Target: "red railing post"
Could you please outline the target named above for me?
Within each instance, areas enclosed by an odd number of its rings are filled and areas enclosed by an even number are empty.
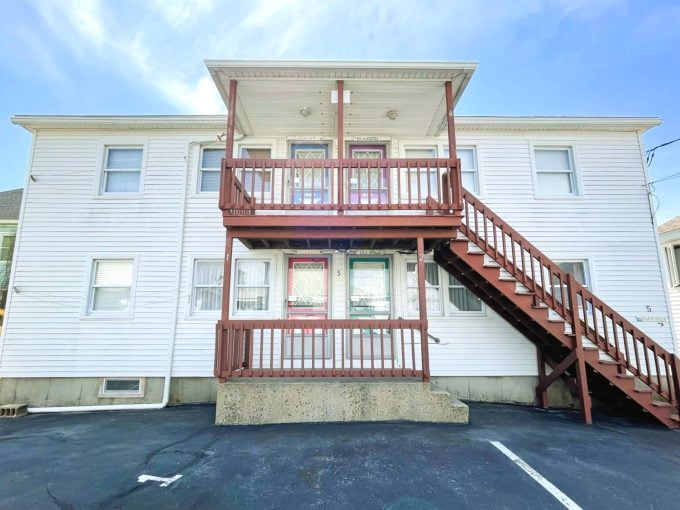
[[[671,354],[672,373],[673,387],[673,395],[671,395],[671,402],[680,412],[680,359],[676,354]],[[671,393],[671,389],[669,387],[669,394]],[[666,371],[669,367],[667,366]]]

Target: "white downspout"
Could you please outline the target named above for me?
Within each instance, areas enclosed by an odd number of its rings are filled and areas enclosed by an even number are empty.
[[[181,280],[181,267],[184,250],[184,233],[187,198],[188,193],[187,189],[190,170],[189,165],[191,149],[194,145],[201,142],[192,141],[188,144],[185,156],[186,161],[182,192],[182,202],[180,212],[179,245],[177,252],[177,260],[176,299],[171,328],[167,356],[167,361],[164,382],[162,401],[158,403],[138,404],[119,404],[76,406],[44,407],[30,407],[26,410],[30,413],[55,413],[78,412],[124,410],[152,410],[165,408],[169,402],[177,324],[180,302]]]

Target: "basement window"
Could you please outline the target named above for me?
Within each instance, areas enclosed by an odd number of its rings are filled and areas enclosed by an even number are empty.
[[[145,390],[145,378],[105,378],[101,380],[99,391],[99,397],[143,397]]]

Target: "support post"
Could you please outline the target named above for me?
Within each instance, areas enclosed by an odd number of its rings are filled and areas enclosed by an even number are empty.
[[[456,165],[453,170],[453,174],[449,179],[449,184],[452,188],[452,197],[455,205],[462,209],[462,194],[460,161],[458,160],[455,127],[455,119],[453,111],[453,94],[451,81],[445,81],[445,95],[447,127],[449,154],[449,160],[456,160]]]
[[[591,399],[589,394],[586,369],[582,341],[582,334],[577,295],[571,274],[567,273],[566,278],[566,282],[569,299],[569,305],[571,317],[572,328],[572,332],[574,336],[575,346],[577,384],[578,388],[581,407],[581,413],[586,424],[592,424],[592,420]]]
[[[337,157],[339,161],[338,166],[338,172],[337,176],[338,180],[337,188],[338,192],[338,215],[344,215],[344,170],[343,166],[344,152],[344,80],[337,80],[337,87],[338,102],[337,111]]]
[[[547,386],[544,386],[546,379],[546,373],[545,366],[546,362],[543,348],[541,346],[537,346],[537,357],[538,369],[539,385],[537,389],[543,387],[542,391],[537,391],[537,395],[540,404],[543,409],[549,409],[549,399],[548,395]]]
[[[229,83],[228,112],[226,136],[225,157],[227,159],[233,158],[234,138],[235,130],[236,110],[237,80],[232,79]]]
[[[420,332],[421,338],[421,350],[423,378],[426,382],[430,380],[429,361],[428,330],[426,302],[425,272],[424,253],[424,237],[417,237],[417,260],[418,294],[419,309],[421,326]]]

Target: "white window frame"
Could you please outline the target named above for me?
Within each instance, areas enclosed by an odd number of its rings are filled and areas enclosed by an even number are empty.
[[[144,187],[146,163],[148,148],[146,143],[138,143],[132,142],[128,143],[121,141],[112,141],[111,143],[104,142],[100,151],[101,157],[99,164],[99,173],[97,183],[96,196],[104,198],[138,198],[142,196],[144,191]],[[139,170],[135,169],[116,169],[112,171],[127,172],[139,172],[138,190],[134,192],[109,192],[105,191],[108,170],[107,169],[109,149],[142,149],[141,166]]]
[[[198,153],[196,157],[197,162],[196,171],[195,196],[203,196],[214,197],[219,194],[219,184],[217,190],[213,191],[201,191],[201,185],[203,170],[202,166],[203,158],[203,153],[205,149],[216,150],[222,149],[223,153],[225,148],[209,143],[203,143],[198,146]],[[221,167],[213,170],[208,168],[208,171],[214,171],[221,172]]]
[[[433,143],[431,144],[419,142],[405,142],[401,144],[401,158],[409,158],[406,154],[408,150],[434,150],[434,154],[433,158],[439,158],[441,149],[439,144]],[[403,172],[401,168],[397,179],[402,179],[403,175],[407,184],[401,183],[401,199],[409,199],[408,186],[408,181],[409,177],[408,172]],[[416,193],[417,195],[417,187],[415,191],[413,184],[411,186],[411,200],[417,200]],[[421,184],[421,194],[428,192],[426,188],[423,192]],[[430,170],[429,174],[435,173]],[[428,174],[427,179],[431,178]]]
[[[146,378],[142,377],[106,377],[100,379],[98,398],[137,398],[144,397],[146,388]],[[139,389],[135,391],[111,390],[106,390],[106,385],[107,381],[128,381],[131,380],[139,381]]]
[[[266,257],[236,257],[233,262],[230,289],[230,295],[231,315],[234,317],[267,317],[271,316],[273,308],[273,303],[275,288],[275,283],[277,275],[277,267],[272,258]],[[237,288],[239,288],[237,282],[237,270],[239,261],[248,262],[265,262],[269,263],[269,282],[268,286],[269,290],[267,304],[266,310],[237,310]],[[256,286],[259,288],[264,286]]]
[[[591,271],[590,264],[588,259],[580,258],[572,258],[562,259],[560,258],[555,260],[556,265],[568,263],[575,264],[581,263],[583,266],[585,280],[585,284],[582,284],[585,288],[594,293],[592,276]],[[575,278],[573,274],[572,277]]]
[[[473,152],[473,158],[475,162],[476,168],[474,172],[476,175],[476,190],[468,190],[478,197],[483,197],[483,184],[482,173],[480,163],[481,158],[480,155],[481,150],[480,145],[482,144],[474,143],[468,143],[468,144],[457,145],[457,150],[471,149]],[[439,153],[445,158],[449,150],[448,143],[439,147]],[[464,171],[461,167],[461,173]]]
[[[189,293],[189,316],[198,317],[210,317],[211,320],[220,315],[221,307],[216,310],[198,310],[195,308],[196,298],[196,267],[199,262],[220,262],[223,266],[224,262],[224,258],[213,256],[196,256],[191,258],[191,267],[192,269]],[[223,288],[224,280],[224,275],[222,275],[221,285],[213,287]],[[201,287],[209,287],[206,285],[201,285]]]
[[[236,158],[243,158],[243,149],[270,149],[270,158],[275,160],[274,147],[274,143],[250,143],[244,142],[239,144],[237,148],[238,152]],[[261,172],[270,174],[270,190],[264,192],[265,200],[269,198],[274,190],[275,182],[273,169],[259,169]],[[260,194],[256,191],[255,193],[258,198]]]
[[[81,320],[131,320],[134,316],[135,298],[137,282],[138,262],[138,258],[136,255],[108,254],[98,254],[87,257],[87,263],[85,284],[81,309]],[[130,288],[130,297],[129,304],[126,310],[116,311],[96,311],[92,310],[94,291],[94,281],[96,273],[96,262],[102,260],[128,260],[132,261],[132,282]]]
[[[575,144],[563,144],[551,142],[544,143],[536,141],[529,144],[531,164],[535,198],[547,200],[578,200],[583,198],[583,187],[580,177],[580,173],[577,162],[578,158]],[[571,177],[572,193],[558,194],[549,194],[545,193],[540,190],[538,177],[539,173],[567,173],[561,170],[544,170],[538,169],[536,161],[536,150],[567,150],[571,167]]]
[[[457,288],[460,286],[464,288],[471,293],[471,291],[459,281],[459,285],[451,285],[449,278],[450,274],[445,271],[446,281],[445,288],[446,286],[445,300],[448,316],[459,316],[478,317],[487,316],[486,303],[475,295],[475,298],[480,300],[481,308],[479,311],[462,311],[455,308],[450,301],[449,294],[449,289],[453,287]]]
[[[418,286],[408,286],[408,263],[416,263],[416,277],[417,275],[417,258],[409,257],[404,259],[403,266],[404,271],[403,275],[404,281],[403,308],[406,317],[419,317],[420,311],[414,311],[409,309],[408,295],[409,289],[415,289],[418,293]],[[428,308],[427,311],[427,317],[443,317],[445,313],[443,300],[442,299],[442,291],[443,287],[442,280],[442,272],[440,267],[436,262],[431,259],[424,259],[425,264],[431,263],[436,267],[439,283],[437,287],[438,291],[437,294],[439,302],[439,311],[433,311]]]
[[[680,243],[671,243],[664,246],[664,253],[669,274],[669,285],[671,288],[680,287],[680,260],[676,257],[675,252],[676,249],[680,249]]]

